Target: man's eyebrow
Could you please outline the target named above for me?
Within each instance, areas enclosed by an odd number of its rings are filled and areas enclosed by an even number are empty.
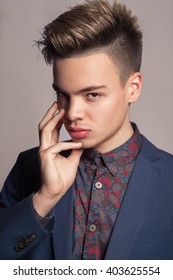
[[[94,91],[99,89],[103,89],[107,87],[105,85],[95,86],[94,85],[80,90],[79,89],[78,93],[84,93]],[[66,92],[55,84],[53,82],[52,86],[55,91],[59,92],[66,93]]]
[[[99,89],[106,88],[106,86],[102,85],[98,86],[91,86],[80,90],[79,93],[82,93],[94,91]]]

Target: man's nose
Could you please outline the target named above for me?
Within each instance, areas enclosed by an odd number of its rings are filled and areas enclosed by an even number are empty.
[[[66,118],[71,121],[76,121],[78,119],[83,119],[84,117],[84,104],[82,104],[81,98],[80,98],[74,97],[76,98],[71,98],[71,100],[69,102],[68,107],[66,111]]]

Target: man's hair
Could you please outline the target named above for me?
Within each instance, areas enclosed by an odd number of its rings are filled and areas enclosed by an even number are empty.
[[[118,68],[121,82],[124,85],[131,74],[140,70],[142,54],[142,32],[138,23],[137,17],[133,15],[131,10],[127,9],[125,5],[121,4],[116,1],[111,5],[106,1],[102,0],[86,0],[84,4],[75,6],[68,11],[60,15],[53,21],[44,27],[43,33],[41,39],[37,42],[38,46],[42,49],[42,53],[46,62],[50,65],[52,63],[54,58],[66,58],[87,53],[87,52],[102,51],[108,54]]]

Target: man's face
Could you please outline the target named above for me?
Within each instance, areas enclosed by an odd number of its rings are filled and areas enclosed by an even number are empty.
[[[131,136],[133,132],[128,115],[130,99],[130,87],[128,83],[123,87],[121,85],[119,75],[115,65],[106,53],[96,53],[92,54],[63,59],[58,59],[54,61],[53,68],[54,79],[53,86],[57,94],[58,109],[65,108],[65,114],[63,118],[63,123],[74,142],[79,141],[83,143],[83,148],[95,148],[100,152],[104,153],[111,150],[127,141]]]

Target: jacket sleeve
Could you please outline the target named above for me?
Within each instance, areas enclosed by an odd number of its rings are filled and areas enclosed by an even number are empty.
[[[44,230],[34,215],[31,205],[31,197],[32,193],[38,189],[40,184],[40,180],[39,167],[37,155],[37,149],[33,149],[31,150],[20,154],[15,165],[6,180],[2,189],[0,196],[0,259],[18,259],[22,258],[22,255],[26,254],[42,241],[50,233]]]

